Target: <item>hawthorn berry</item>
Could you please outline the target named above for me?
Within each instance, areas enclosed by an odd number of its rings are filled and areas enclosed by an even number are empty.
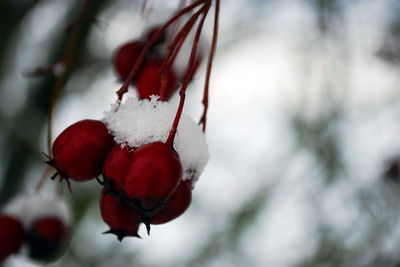
[[[124,182],[124,191],[127,197],[136,200],[142,209],[149,210],[157,208],[169,197],[179,184],[182,176],[182,166],[177,152],[162,142],[154,142],[142,146],[138,148],[132,153],[128,166]]]
[[[156,213],[150,221],[151,224],[162,224],[171,221],[176,218],[183,214],[190,205],[192,197],[190,180],[186,180],[181,182],[177,188],[169,198],[162,209]]]
[[[34,221],[31,226],[27,234],[27,243],[29,251],[29,255],[32,259],[39,260],[47,261],[52,259],[56,257],[59,253],[66,239],[67,233],[67,227],[61,219],[57,217],[53,217],[49,216],[49,217],[40,218]]]
[[[141,220],[140,216],[136,213],[133,207],[126,203],[124,201],[106,193],[104,188],[100,200],[100,207],[101,215],[104,221],[110,228],[110,230],[104,233],[110,233],[116,235],[119,241],[128,236],[140,237],[137,232],[140,224]]]
[[[114,58],[114,66],[117,73],[122,80],[125,80],[129,74],[139,55],[143,47],[142,43],[139,41],[134,41],[127,43],[120,47],[116,52]]]
[[[70,178],[76,181],[85,181],[93,178],[101,174],[103,164],[109,151],[111,150],[114,145],[114,138],[108,131],[107,127],[101,121],[93,120],[83,120],[73,124],[64,130],[56,139],[53,144],[52,151],[54,158],[48,162],[48,163],[56,168],[61,178]]]
[[[0,216],[0,263],[6,259],[9,256],[19,251],[22,246],[24,239],[25,234],[23,226],[21,222],[15,218],[4,214]]]
[[[107,157],[104,163],[103,170],[103,176],[105,180],[105,183],[109,190],[116,192],[123,192],[123,184],[128,163],[132,152],[131,148],[127,146],[116,145],[110,152]]]
[[[167,101],[173,94],[178,88],[178,84],[177,77],[173,69],[167,69],[165,74],[165,78],[167,82],[164,95],[161,95],[161,78],[160,71],[163,61],[156,59],[147,61],[142,67],[136,81],[136,86],[140,99],[150,99],[150,95],[156,95],[161,96],[160,99],[162,101]]]

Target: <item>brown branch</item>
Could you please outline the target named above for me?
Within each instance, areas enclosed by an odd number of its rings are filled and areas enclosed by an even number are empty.
[[[182,113],[186,95],[185,95],[187,87],[191,79],[194,69],[198,45],[202,29],[211,4],[211,0],[206,3],[206,8],[200,21],[198,27],[193,43],[193,45],[187,69],[185,73],[184,80],[182,87],[179,93],[180,95],[180,100],[177,112],[173,123],[166,143],[169,147],[173,148],[173,144],[174,140]]]
[[[218,32],[219,24],[219,18],[220,0],[216,0],[215,13],[214,26],[214,30],[213,35],[212,44],[209,56],[206,74],[206,79],[205,83],[203,100],[202,102],[204,106],[204,110],[201,118],[199,124],[202,124],[202,129],[204,133],[206,129],[206,118],[208,109],[209,93],[209,85],[213,60],[216,48]]]

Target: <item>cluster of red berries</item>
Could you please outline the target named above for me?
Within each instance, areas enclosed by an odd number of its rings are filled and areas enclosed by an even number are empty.
[[[115,143],[115,138],[103,122],[96,120],[83,120],[73,124],[64,130],[55,140],[52,147],[52,159],[47,162],[56,169],[60,179],[65,179],[69,183],[69,179],[80,182],[89,180],[102,175],[104,181],[97,180],[104,186],[100,200],[100,207],[102,218],[112,228],[106,233],[114,233],[120,241],[126,236],[137,236],[139,224],[144,222],[149,233],[150,224],[162,224],[177,218],[189,207],[191,200],[191,183],[189,179],[182,180],[183,169],[180,158],[174,147],[160,141],[152,142],[137,147],[133,147],[126,143]],[[149,54],[139,71],[135,83],[140,99],[146,99],[153,95],[160,95],[161,79],[159,72],[163,61],[155,52]],[[142,41],[135,41],[122,46],[117,52],[115,58],[115,67],[121,79],[125,78],[135,62],[143,46]],[[175,72],[171,68],[167,73],[167,86],[163,101],[167,100],[177,90],[177,84]],[[151,30],[147,37],[156,30]]]
[[[161,101],[168,101],[170,98],[179,87],[178,79],[182,78],[176,70],[171,66],[164,68],[164,63],[165,55],[162,55],[162,50],[160,47],[164,46],[168,39],[166,31],[157,40],[154,45],[146,55],[143,62],[137,72],[136,78],[131,82],[136,88],[140,99],[150,99],[150,95],[159,95]],[[146,32],[143,38],[125,43],[117,49],[114,55],[114,67],[117,74],[122,81],[125,81],[139,56],[145,45],[159,29],[158,27],[154,27]],[[196,58],[193,73],[193,76],[202,62],[201,57],[199,54]],[[165,92],[161,92],[162,79],[160,73],[163,69],[164,71],[165,85]]]
[[[178,79],[176,71],[172,68],[165,69],[165,78],[166,84],[165,89],[165,93],[161,96],[160,91],[162,79],[159,73],[163,65],[164,59],[160,52],[159,46],[168,39],[165,32],[158,40],[157,42],[147,54],[145,59],[137,73],[136,78],[132,83],[136,88],[140,99],[150,99],[151,94],[160,96],[162,101],[167,101],[178,88]],[[126,43],[117,49],[114,56],[114,65],[116,72],[120,79],[124,81],[128,76],[131,70],[145,45],[156,31],[159,29],[157,28],[153,28],[146,33],[142,39],[136,40]]]
[[[64,216],[60,216],[60,199],[45,199],[35,196],[18,199],[9,205],[0,216],[0,263],[13,254],[19,252],[22,247],[25,243],[29,257],[34,260],[43,261],[49,261],[56,258],[65,244],[68,231],[67,220]],[[66,206],[62,206],[61,210],[65,211]]]

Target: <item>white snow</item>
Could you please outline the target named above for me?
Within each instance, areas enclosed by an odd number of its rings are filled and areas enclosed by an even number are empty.
[[[165,142],[169,134],[176,112],[177,107],[173,106],[167,102],[158,101],[158,97],[152,95],[151,100],[140,100],[135,97],[131,97],[121,104],[116,112],[116,105],[112,105],[110,111],[104,113],[104,121],[111,133],[115,136],[116,142],[121,143],[127,142],[131,147],[139,147],[145,144],[158,141]],[[183,180],[191,179],[193,187],[198,179],[209,159],[208,147],[203,133],[200,128],[191,118],[184,114],[182,114],[174,142],[174,149],[178,152],[183,168]]]
[[[64,200],[58,197],[53,197],[45,196],[37,194],[27,194],[18,196],[12,200],[9,204],[7,204],[3,210],[3,213],[15,218],[19,219],[23,224],[25,228],[29,228],[34,221],[44,217],[56,217],[60,219],[67,225],[69,225],[71,218],[71,214],[69,209]]]

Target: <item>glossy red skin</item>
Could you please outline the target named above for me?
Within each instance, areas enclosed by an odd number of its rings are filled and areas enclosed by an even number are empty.
[[[110,152],[107,157],[104,163],[103,168],[103,176],[110,184],[110,188],[117,192],[122,192],[124,184],[123,184],[126,172],[130,157],[132,153],[132,149],[127,146],[121,147],[121,145],[116,145]]]
[[[181,179],[182,173],[182,166],[178,154],[165,144],[161,142],[154,142],[142,146],[136,149],[132,154],[126,174],[124,184],[124,190],[127,197],[138,200],[142,209],[149,210],[157,207],[167,199],[177,187]]]
[[[150,95],[156,95],[160,96],[161,82],[161,77],[159,73],[163,62],[155,59],[147,61],[142,67],[136,81],[136,86],[140,99],[150,99]],[[177,77],[174,71],[171,69],[166,71],[165,79],[168,79],[165,91],[165,96],[159,99],[162,101],[167,101],[173,94],[178,88],[178,84]]]
[[[56,243],[60,243],[64,241],[66,237],[67,233],[67,228],[63,221],[56,217],[46,217],[36,220],[32,225],[32,226],[31,230],[45,239]]]
[[[0,215],[0,263],[6,259],[9,256],[19,251],[22,246],[24,240],[25,234],[24,229],[22,223],[18,220],[14,218],[7,215]]]
[[[119,200],[115,197],[104,193],[105,192],[104,188],[100,200],[100,207],[101,215],[104,221],[111,229],[124,233],[121,239],[125,236],[134,236],[138,237],[137,233],[141,219],[132,206]]]
[[[164,208],[155,214],[150,223],[153,224],[161,224],[166,223],[173,220],[183,214],[187,209],[190,205],[192,197],[190,181],[186,180],[182,181],[167,201]]]
[[[76,181],[85,181],[93,178],[101,174],[102,168],[107,155],[114,145],[114,139],[112,135],[108,133],[106,126],[101,121],[93,120],[83,120],[73,124],[64,130],[55,140],[52,147],[53,159],[52,165],[56,167],[62,178],[70,178]]]
[[[119,48],[115,54],[114,59],[114,66],[117,73],[122,80],[125,80],[129,74],[132,68],[140,54],[143,47],[142,43],[139,41],[134,41],[125,44]]]

